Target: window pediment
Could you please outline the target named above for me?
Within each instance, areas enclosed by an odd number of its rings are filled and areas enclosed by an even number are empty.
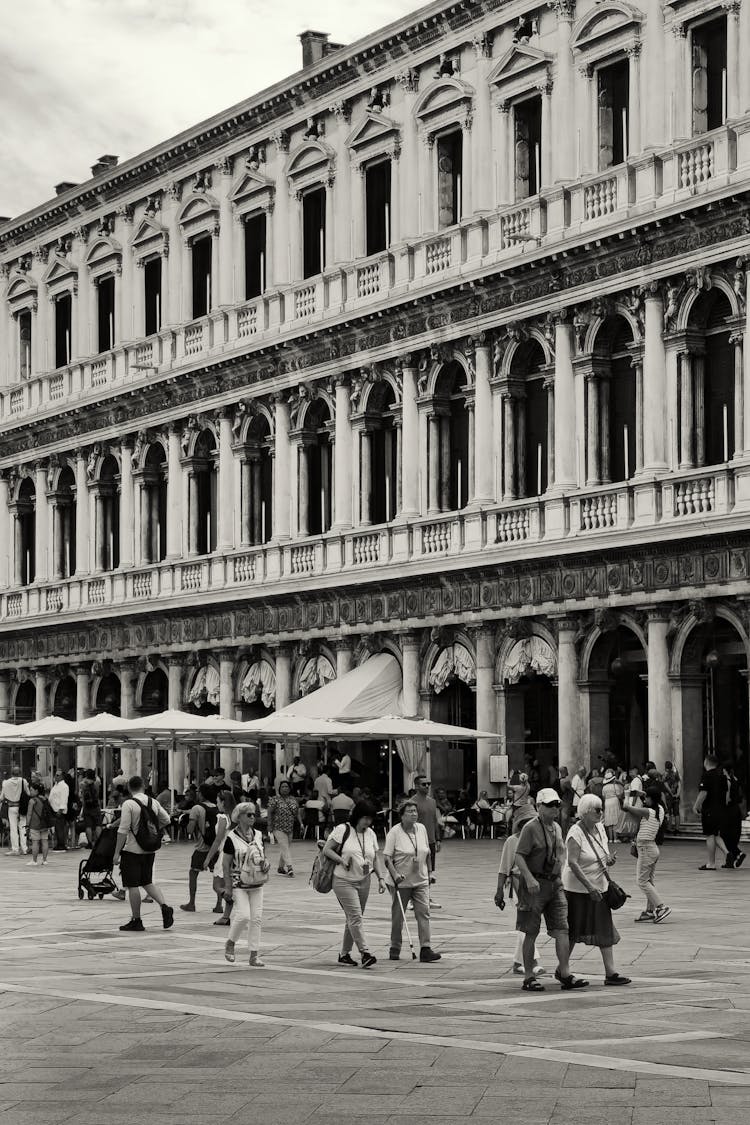
[[[431,134],[451,124],[458,124],[467,128],[471,127],[475,91],[469,84],[454,76],[443,76],[430,84],[419,97],[414,107],[414,113],[418,126],[424,134]]]
[[[25,272],[15,271],[9,277],[7,292],[7,299],[11,312],[17,312],[27,307],[36,308],[38,300],[38,287],[36,281]]]
[[[86,255],[85,263],[92,275],[98,276],[110,272],[121,273],[122,263],[122,245],[112,237],[97,237]]]
[[[49,295],[53,296],[62,289],[71,288],[77,292],[78,276],[77,267],[69,260],[57,254],[53,254],[42,279],[47,288]]]
[[[212,194],[200,192],[202,193],[192,193],[184,202],[178,214],[177,219],[179,225],[185,234],[197,233],[197,229],[207,229],[218,226],[220,206],[218,201]]]
[[[586,63],[632,46],[639,41],[642,16],[640,11],[623,0],[611,0],[599,5],[579,19],[574,26],[571,39],[571,45],[575,53]]]
[[[145,217],[140,223],[131,240],[131,248],[136,258],[140,259],[148,255],[154,255],[167,256],[169,251],[169,233],[166,227],[151,217]]]
[[[519,43],[512,46],[499,61],[488,77],[489,84],[495,87],[503,103],[535,89],[550,86],[553,60],[551,55],[531,46]]]
[[[335,173],[335,153],[326,143],[316,139],[307,139],[289,157],[284,169],[291,193],[297,193],[319,182],[332,183]]]
[[[368,110],[363,118],[350,133],[345,142],[353,164],[359,164],[376,156],[388,154],[395,158],[399,156],[401,132],[396,122],[377,111]]]
[[[258,210],[268,212],[273,211],[275,186],[273,182],[258,172],[247,169],[237,180],[230,193],[230,199],[237,213],[243,213]]]

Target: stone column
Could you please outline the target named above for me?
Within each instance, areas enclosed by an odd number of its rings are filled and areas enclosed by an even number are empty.
[[[644,350],[642,371],[643,399],[642,425],[643,429],[643,468],[649,472],[667,469],[667,436],[668,412],[665,406],[667,398],[666,354],[663,336],[664,310],[661,292],[655,288],[646,290],[645,302]]]
[[[59,499],[54,499],[52,503],[53,517],[52,573],[51,577],[55,580],[61,580],[65,574],[65,529],[64,509]]]
[[[5,476],[0,475],[0,587],[10,586],[12,582],[11,569],[11,556],[13,549],[12,533],[13,529],[9,508],[9,490],[8,481]]]
[[[636,394],[635,419],[636,432],[635,437],[635,473],[643,472],[644,458],[644,426],[645,422],[644,405],[644,394],[643,363],[641,358],[633,358],[632,365],[634,370]]]
[[[506,389],[502,392],[503,404],[503,456],[504,460],[503,475],[503,501],[507,502],[515,500],[518,494],[516,468],[517,464],[516,449],[516,430],[515,407],[514,399],[510,391]]]
[[[600,449],[599,440],[600,428],[599,405],[599,380],[595,374],[586,374],[587,402],[587,486],[596,486],[601,483],[600,468]]]
[[[641,87],[640,94],[641,122],[640,140],[642,148],[658,149],[669,141],[667,113],[670,107],[670,90],[675,89],[675,77],[668,64],[670,53],[669,35],[665,34],[663,10],[661,0],[645,0],[641,7],[645,17],[644,25],[647,30],[643,38],[643,65],[639,67]],[[634,88],[631,68],[630,97],[633,98]]]
[[[647,645],[648,677],[648,756],[662,772],[666,760],[670,760],[672,753],[672,733],[671,694],[669,676],[669,653],[668,646],[669,610],[655,607],[648,610]]]
[[[572,52],[570,45],[572,24],[575,12],[574,0],[555,0],[553,6],[557,15],[557,30],[555,52],[556,75],[553,93],[552,124],[554,131],[554,145],[548,133],[546,137],[542,127],[542,145],[555,154],[551,180],[556,181],[571,180],[575,174],[576,146],[574,138],[575,115],[572,111],[574,99],[574,72]],[[549,186],[551,179],[544,185]]]
[[[687,353],[683,353],[678,356],[680,411],[680,455],[679,469],[686,470],[694,467],[694,447],[693,443],[694,427],[693,407],[694,409],[693,388],[692,356]]]
[[[180,457],[181,451],[179,430],[177,424],[170,424],[168,432],[167,463],[167,558],[173,560],[180,558],[182,554],[182,522],[184,517],[182,499],[182,469]]]
[[[221,717],[227,719],[234,718],[234,693],[233,688],[234,652],[230,650],[222,650],[218,653],[220,680],[220,700],[219,707]]]
[[[227,159],[218,164],[219,226],[218,250],[219,260],[218,297],[216,304],[227,306],[235,303],[234,284],[234,264],[233,257],[235,228],[230,197],[231,183],[231,160]]]
[[[188,555],[195,556],[198,552],[198,523],[199,515],[198,492],[198,477],[194,471],[189,470],[188,477]]]
[[[404,714],[408,717],[415,717],[420,716],[420,658],[421,638],[419,633],[406,633],[401,636],[402,652],[403,695]]]
[[[8,671],[0,671],[0,722],[10,722],[10,691],[11,673]]]
[[[274,506],[273,539],[278,540],[287,540],[290,536],[290,489],[291,485],[290,474],[290,441],[289,437],[290,419],[288,402],[279,394],[275,401],[274,480]]]
[[[497,728],[497,709],[494,688],[495,640],[495,630],[488,626],[477,629],[475,634],[476,642],[476,723],[477,729],[491,731]],[[477,786],[479,791],[490,788],[490,755],[499,753],[498,744],[489,739],[478,739],[477,744]]]
[[[575,378],[572,360],[573,352],[573,336],[572,325],[565,314],[555,319],[555,415],[554,419],[555,441],[555,490],[565,491],[576,487],[577,482],[576,459],[576,433]]]
[[[44,718],[48,715],[48,669],[39,669],[35,671],[35,719],[40,720]]]
[[[610,458],[610,444],[609,440],[610,428],[610,384],[608,375],[599,375],[599,449],[601,481],[605,483],[611,483]]]
[[[372,432],[364,428],[360,433],[360,526],[367,526],[371,524],[372,471]]]
[[[336,661],[336,673],[337,679],[341,679],[345,675],[352,670],[354,663],[354,656],[352,643],[350,639],[340,639],[335,643]]]
[[[741,331],[731,334],[730,341],[734,347],[734,435],[734,443],[733,458],[741,458],[745,443],[744,432],[744,391],[743,368],[744,335]]]
[[[693,354],[693,364],[694,421],[695,433],[695,463],[697,467],[705,466],[705,354]]]
[[[265,534],[265,528],[263,518],[262,495],[261,464],[259,457],[251,461],[252,507],[253,520],[252,525],[252,540],[254,545],[259,545],[264,542]]]
[[[290,646],[281,644],[276,650],[275,666],[276,686],[275,711],[282,711],[291,701],[292,679],[292,652]],[[278,773],[284,763],[284,749],[282,743],[276,743],[276,772]]]
[[[183,658],[181,654],[168,654],[166,659],[168,680],[168,709],[178,711],[182,709],[182,680],[184,668],[183,663]]]
[[[90,665],[76,665],[73,670],[76,678],[76,717],[77,721],[81,721],[89,717],[91,713],[90,694]]]
[[[76,483],[76,575],[88,574],[89,544],[89,495],[85,451],[78,449],[76,453],[76,465],[75,469]]]
[[[132,719],[136,717],[135,698],[136,683],[138,676],[138,666],[136,660],[125,660],[120,662],[118,669],[121,692],[121,718],[126,719]]]
[[[400,228],[396,237],[406,240],[415,238],[419,233],[419,162],[422,155],[413,108],[417,93],[417,82],[416,73],[408,69],[399,76],[403,91],[403,112],[399,120],[402,133],[402,150],[398,165],[398,177]]]
[[[547,391],[547,490],[553,489],[555,480],[555,394],[554,371],[549,371],[544,381],[544,385]]]
[[[25,573],[25,566],[21,517],[19,510],[16,506],[13,512],[13,535],[14,557],[14,579],[12,584],[19,586],[24,585]]]
[[[350,398],[348,381],[344,375],[336,378],[335,393],[335,437],[334,460],[334,492],[335,506],[333,530],[343,530],[352,526],[352,431],[350,417]]]
[[[49,515],[47,497],[47,469],[38,463],[35,468],[34,478],[35,482],[35,578],[36,582],[44,581],[48,578],[49,570],[49,548],[48,537]]]
[[[232,449],[232,422],[230,410],[226,410],[221,413],[219,424],[219,483],[218,494],[219,520],[218,551],[231,551],[234,547],[234,461]]]
[[[409,355],[402,358],[402,410],[401,461],[402,505],[399,515],[406,518],[419,516],[419,417],[417,403],[417,369],[412,357]]]
[[[540,87],[541,99],[541,137],[540,170],[540,182],[537,186],[537,192],[552,185],[552,152],[559,147],[560,143],[556,136],[553,140],[551,96],[552,86],[550,82]]]
[[[134,541],[135,527],[134,490],[132,472],[132,446],[127,438],[121,446],[120,516],[119,537],[119,564],[121,568],[128,568],[134,566]]]
[[[253,541],[253,477],[252,470],[253,466],[251,461],[246,455],[241,462],[241,546],[249,546]]]
[[[301,537],[307,536],[309,532],[309,509],[310,505],[309,486],[309,447],[301,441],[297,443],[298,483],[297,508],[297,534]]]
[[[491,88],[487,78],[492,65],[491,58],[491,44],[488,36],[482,35],[473,40],[476,56],[476,67],[474,115],[472,130],[469,138],[472,157],[472,212],[486,212],[494,209],[494,170],[493,161],[487,158],[493,153],[491,130]]]
[[[492,393],[490,384],[491,372],[491,356],[489,343],[483,341],[477,344],[475,354],[475,373],[474,448],[475,482],[474,498],[477,504],[494,503],[494,455]]]
[[[558,766],[566,765],[571,776],[579,766],[587,763],[589,755],[582,750],[581,743],[580,703],[578,684],[577,659],[575,640],[578,630],[577,622],[570,618],[560,618],[557,623],[558,643],[558,683],[557,687],[558,703]]]
[[[740,114],[740,72],[742,68],[747,66],[747,59],[740,54],[740,2],[727,3],[726,72],[726,111],[727,119],[731,121]]]

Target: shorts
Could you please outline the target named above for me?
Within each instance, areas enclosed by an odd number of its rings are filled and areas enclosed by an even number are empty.
[[[567,902],[560,878],[550,879],[537,877],[540,890],[531,894],[522,882],[518,895],[516,929],[526,935],[536,937],[539,933],[543,916],[549,937],[568,937],[568,921]]]
[[[94,810],[90,811],[84,810],[82,814],[82,821],[85,829],[93,829],[99,827],[102,822],[102,814],[100,810]]]
[[[29,829],[28,834],[31,841],[41,842],[48,839],[50,830],[48,827],[44,829]]]
[[[202,871],[204,868],[205,861],[208,854],[208,849],[195,849],[191,856],[190,866],[191,870]],[[215,860],[213,860],[210,866],[211,871],[215,865]]]
[[[155,857],[154,853],[138,853],[123,851],[120,857],[120,872],[123,886],[127,888],[143,887],[147,886],[153,882],[153,869]]]
[[[701,809],[701,817],[702,831],[705,836],[716,836],[720,834],[722,826],[722,813],[718,809],[708,808],[704,805]]]

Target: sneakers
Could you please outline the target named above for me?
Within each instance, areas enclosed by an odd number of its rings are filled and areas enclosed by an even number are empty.
[[[124,889],[115,889],[112,893],[112,897],[119,900],[125,900],[126,896],[126,893]]]
[[[375,956],[368,952],[362,955],[361,962],[362,968],[369,968],[376,964],[377,960]]]
[[[734,867],[738,869],[741,867],[745,860],[746,856],[746,852],[740,852],[737,858],[734,863]]]
[[[389,960],[394,961],[400,960],[400,950],[392,946],[389,950]]]
[[[212,912],[216,914],[223,914],[223,906],[218,905],[213,908]]]
[[[429,947],[424,947],[420,950],[419,961],[422,963],[432,963],[440,960],[442,955],[434,951]]]
[[[546,975],[546,969],[540,964],[536,963],[533,968],[532,972],[535,977]],[[524,966],[518,962],[514,962],[512,970],[515,975],[524,975],[525,971]]]
[[[133,918],[127,923],[119,927],[120,931],[127,932],[142,932],[145,928],[141,919],[137,919]]]
[[[231,921],[229,917],[222,917],[218,919],[212,924],[215,926],[229,926]]]
[[[172,907],[167,905],[162,905],[161,910],[163,921],[163,928],[166,930],[172,927],[174,920],[174,911]]]
[[[47,865],[48,861],[47,859],[42,859],[42,864],[40,865],[44,866]]]
[[[655,922],[655,912],[646,908],[640,915],[635,918],[635,922],[639,923],[642,922]]]
[[[35,860],[29,860],[25,865],[25,866],[30,867],[36,867],[37,865],[37,861]]]
[[[356,963],[352,957],[347,953],[343,953],[338,956],[338,963],[342,965],[356,967]]]
[[[664,904],[662,904],[656,908],[653,920],[655,924],[657,924],[665,920],[667,916],[671,914],[671,908]]]
[[[187,912],[195,912],[196,908],[194,904],[189,903],[180,905],[180,910]]]

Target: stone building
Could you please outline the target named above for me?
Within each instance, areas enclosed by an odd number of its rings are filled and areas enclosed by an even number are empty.
[[[406,711],[497,730],[512,762],[595,763],[607,747],[626,765],[675,759],[692,796],[706,746],[735,759],[747,782],[750,619],[750,347],[746,346],[750,223],[750,67],[750,5],[733,0],[553,0],[548,5],[462,0],[436,4],[346,48],[313,31],[303,34],[304,68],[283,82],[127,162],[103,155],[84,184],[59,184],[54,199],[0,227],[0,469],[0,719],[197,707],[250,718],[277,708],[382,649],[401,661]],[[489,783],[492,746],[480,743],[475,756],[434,748],[428,761],[437,784]]]

